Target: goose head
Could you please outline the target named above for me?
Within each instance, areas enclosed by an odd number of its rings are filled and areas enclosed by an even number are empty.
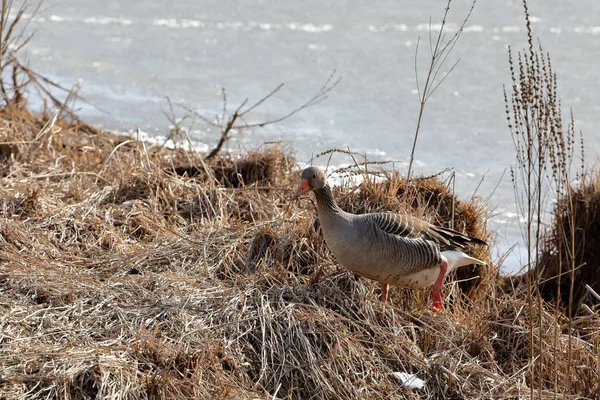
[[[294,198],[297,198],[309,192],[310,191],[324,188],[327,183],[327,178],[323,170],[317,167],[313,166],[304,169],[301,174],[300,182],[298,187],[294,195]]]

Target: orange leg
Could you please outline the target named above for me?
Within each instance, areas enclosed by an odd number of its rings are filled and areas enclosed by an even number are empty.
[[[390,286],[386,283],[381,283],[381,298],[380,296],[382,302],[386,303],[388,299],[389,287]]]
[[[448,267],[448,263],[446,261],[442,261],[440,265],[440,272],[438,277],[434,284],[432,289],[433,301],[433,312],[439,311],[443,309],[443,301],[442,288],[445,276],[447,272]]]

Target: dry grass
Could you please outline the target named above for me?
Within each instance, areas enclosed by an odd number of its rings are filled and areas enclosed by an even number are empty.
[[[512,297],[496,296],[497,270],[489,266],[464,294],[451,280],[445,287],[453,301],[449,309],[435,316],[429,311],[429,292],[394,289],[387,309],[378,300],[378,285],[347,272],[327,278],[339,268],[315,227],[312,201],[289,202],[297,177],[293,160],[277,149],[212,160],[209,166],[195,153],[168,150],[129,138],[115,136],[9,107],[0,112],[1,171],[0,236],[0,375],[0,398],[51,398],[212,398],[229,399],[264,398],[519,398],[528,396],[528,319],[524,296],[518,292]],[[462,202],[452,196],[445,185],[434,179],[418,180],[409,191],[399,175],[390,174],[379,183],[371,179],[337,188],[335,195],[346,210],[359,212],[382,209],[415,213],[446,224],[454,202],[454,227],[488,240],[483,209],[474,202]],[[597,350],[599,318],[585,320],[587,334],[571,341],[574,362],[555,384],[552,359],[547,361],[548,377],[538,393],[549,399],[554,392],[591,397],[597,395],[600,366]],[[409,391],[391,375],[395,371],[415,373],[428,384],[425,390]],[[549,334],[540,353],[566,352],[568,343]],[[544,329],[565,324],[550,311],[544,311]],[[564,380],[570,376],[578,380],[566,393]]]
[[[588,315],[585,305],[594,305],[593,309],[600,309],[600,300],[584,288],[587,283],[596,293],[600,293],[600,282],[598,278],[600,271],[599,257],[600,253],[600,177],[597,172],[584,176],[579,186],[572,189],[568,196],[563,197],[554,209],[554,224],[546,236],[542,254],[538,266],[543,283],[540,287],[541,294],[547,302],[556,302],[565,309],[571,307],[572,314]],[[559,267],[571,258],[571,249],[564,243],[570,232],[574,232],[575,254],[575,269],[571,275],[565,267]],[[577,282],[573,286],[572,300],[569,304],[571,282]]]
[[[525,296],[526,301],[518,319],[526,313],[528,321],[521,320],[528,337],[523,336],[515,345],[519,354],[514,365],[522,364],[529,382],[536,382],[530,386],[530,398],[535,396],[534,388],[552,390],[560,387],[562,392],[582,394],[595,392],[598,397],[598,327],[598,312],[590,307],[586,293],[595,293],[589,284],[597,287],[597,270],[593,260],[599,236],[593,224],[597,217],[595,193],[599,178],[585,170],[583,134],[579,136],[579,150],[576,141],[575,121],[572,110],[568,120],[564,119],[558,92],[557,76],[553,71],[551,58],[534,39],[527,1],[523,0],[523,5],[528,47],[515,55],[509,50],[509,65],[512,85],[504,90],[507,120],[516,151],[516,164],[510,168],[517,208],[523,222],[521,227],[527,252],[526,273],[514,280],[517,286],[516,297]],[[548,217],[549,199],[557,199],[552,220]],[[520,361],[528,351],[528,364]],[[583,343],[589,345],[589,350],[579,348]],[[573,188],[574,181],[580,181],[580,187]],[[580,163],[576,171],[578,155]]]

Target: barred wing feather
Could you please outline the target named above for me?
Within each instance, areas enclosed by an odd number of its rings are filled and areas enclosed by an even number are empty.
[[[426,221],[406,214],[384,213],[367,214],[380,230],[388,234],[401,236],[409,238],[417,238],[421,237],[430,240],[443,247],[464,248],[469,247],[473,244],[487,244],[479,239],[473,238],[449,228],[441,227],[433,225]]]

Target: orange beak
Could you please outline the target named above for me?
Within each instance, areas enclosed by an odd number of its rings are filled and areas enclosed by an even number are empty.
[[[301,179],[301,181],[295,193],[294,192],[294,197],[295,199],[307,193],[311,190],[309,186],[308,179],[304,178],[305,179]]]

